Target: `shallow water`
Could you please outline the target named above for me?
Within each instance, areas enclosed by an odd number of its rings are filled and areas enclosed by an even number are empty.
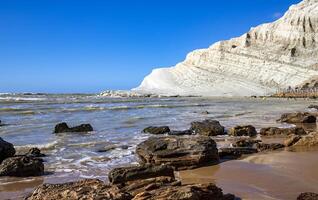
[[[284,112],[302,111],[315,102],[307,100],[261,99],[237,98],[149,98],[141,99],[100,97],[96,95],[22,95],[2,94],[0,98],[0,119],[6,126],[0,127],[0,137],[14,144],[18,151],[24,151],[33,146],[38,147],[49,156],[45,158],[45,170],[50,173],[45,177],[18,179],[14,178],[0,178],[0,186],[1,198],[8,194],[10,198],[16,191],[21,195],[42,182],[61,182],[85,178],[99,178],[107,181],[107,172],[114,167],[136,163],[136,157],[133,153],[137,144],[146,139],[148,135],[140,133],[143,128],[153,125],[167,125],[176,130],[183,130],[189,128],[190,122],[209,118],[218,120],[227,128],[237,125],[250,124],[258,128],[272,126],[287,127],[291,125],[277,123],[276,119]],[[64,121],[71,125],[77,125],[81,123],[90,123],[94,128],[94,132],[86,134],[52,134],[55,124]],[[216,138],[219,146],[228,145],[228,137]],[[100,148],[118,146],[114,149],[103,153],[96,152]],[[212,114],[202,114],[203,111],[207,111]],[[124,145],[129,148],[120,148]]]

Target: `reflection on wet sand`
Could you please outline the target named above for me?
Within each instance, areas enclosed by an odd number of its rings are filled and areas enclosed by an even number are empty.
[[[231,193],[235,194],[243,199],[296,199],[301,192],[318,192],[318,155],[318,149],[312,149],[309,151],[300,151],[293,149],[293,151],[287,150],[261,154],[246,157],[240,160],[228,161],[218,165],[198,169],[179,172],[179,175],[183,183],[203,183],[211,182],[215,183],[227,193]]]

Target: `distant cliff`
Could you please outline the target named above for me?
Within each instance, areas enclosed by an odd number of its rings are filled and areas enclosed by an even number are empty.
[[[305,0],[298,4],[291,6],[283,17],[272,23],[264,24],[252,29],[248,32],[240,37],[218,42],[206,49],[196,50],[188,54],[184,61],[171,68],[166,68],[156,69],[149,75],[145,78],[139,87],[134,89],[134,91],[144,93],[151,93],[167,95],[190,95],[213,96],[239,96],[262,95],[273,92],[279,89],[294,87],[318,75],[318,0]]]

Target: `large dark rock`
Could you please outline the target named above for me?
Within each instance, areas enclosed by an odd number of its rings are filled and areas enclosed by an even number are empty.
[[[218,122],[220,121],[212,120],[205,120],[201,122],[193,122],[191,123],[191,127],[190,129],[196,134],[198,134],[206,136],[212,136],[223,135],[224,133],[224,127]]]
[[[145,191],[141,193],[140,193],[133,198],[133,200],[234,200],[236,196],[229,194],[225,195],[223,194],[222,189],[219,188],[213,184],[190,184],[192,185],[176,186],[172,186],[162,187],[158,189],[149,191]]]
[[[295,124],[300,123],[316,123],[316,116],[313,114],[305,112],[299,112],[295,113],[288,113],[282,114],[281,118],[277,121],[283,122]]]
[[[62,122],[64,123],[57,124],[55,127],[54,133],[58,133],[75,132],[88,132],[93,131],[93,127],[89,124],[82,124],[78,126],[72,127],[70,127],[66,124],[68,123]]]
[[[117,187],[113,186],[107,185],[101,181],[96,179],[88,179],[79,181],[61,184],[44,184],[35,189],[31,195],[26,198],[26,200],[79,200],[77,199],[86,200],[93,200],[97,199],[110,200],[131,200],[133,197],[128,193],[121,192]]]
[[[292,135],[305,135],[307,134],[305,130],[304,129],[299,127],[287,128],[267,127],[269,128],[262,128],[260,131],[260,135],[265,136],[274,136],[279,135],[283,136]]]
[[[146,128],[142,131],[145,133],[147,133],[157,135],[165,134],[170,132],[170,128],[167,126],[163,126],[157,127],[151,126]]]
[[[219,157],[222,159],[236,159],[240,157],[245,154],[250,154],[257,153],[258,151],[257,149],[250,147],[237,147],[233,148],[229,147],[231,148],[220,148],[218,154],[219,152]]]
[[[13,157],[5,159],[1,164],[0,167],[0,176],[12,176],[19,177],[38,176],[43,175],[44,171],[44,168],[43,161],[40,159],[24,156],[16,156],[18,157]]]
[[[246,125],[248,126],[237,126],[230,129],[229,130],[229,135],[234,136],[248,136],[253,137],[257,135],[257,131],[256,131],[255,127],[254,127],[250,125]]]
[[[301,193],[297,198],[297,200],[318,200],[318,194],[316,193],[306,192],[308,193]]]
[[[116,168],[110,171],[108,175],[109,179],[109,181],[113,184],[125,183],[125,182],[138,180],[142,179],[146,179],[158,177],[162,176],[165,177],[170,177],[174,180],[174,171],[172,167],[164,165],[160,165],[154,166],[155,165],[145,164],[147,165],[139,166],[135,166],[119,168]]]
[[[14,156],[16,152],[14,147],[12,143],[7,142],[0,137],[0,164],[4,159]]]
[[[172,166],[177,170],[184,169],[189,169],[199,167],[206,164],[211,163],[217,163],[219,159],[215,141],[210,138],[205,136],[184,137],[170,136],[165,137],[155,138],[153,137],[139,144],[136,149],[136,152],[140,159],[141,163],[149,163],[157,165],[166,164]]]

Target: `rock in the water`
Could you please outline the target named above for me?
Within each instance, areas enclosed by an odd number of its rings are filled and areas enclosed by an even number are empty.
[[[305,112],[299,112],[295,113],[286,113],[282,114],[281,118],[277,121],[283,122],[295,124],[300,123],[316,123],[316,116],[313,114]]]
[[[12,143],[7,142],[0,137],[0,165],[2,161],[7,158],[14,156],[14,155],[16,152],[14,147]]]
[[[172,135],[178,136],[187,135],[192,135],[193,133],[193,131],[191,130],[186,130],[182,131],[171,131],[167,134]]]
[[[80,200],[93,200],[97,199],[110,200],[131,200],[133,197],[128,193],[121,192],[117,187],[111,186],[105,184],[101,181],[96,179],[87,179],[79,181],[61,184],[44,184],[35,189],[32,194],[28,198],[27,196],[26,200],[74,200],[82,199]]]
[[[265,136],[272,136],[279,135],[283,136],[292,135],[305,135],[307,134],[305,130],[302,128],[298,127],[288,128],[284,128],[271,127],[267,128],[262,128],[260,131],[260,135]]]
[[[236,196],[232,195],[224,195],[222,191],[223,190],[219,188],[213,184],[191,184],[193,185],[177,186],[173,186],[163,187],[156,190],[149,191],[145,191],[137,195],[132,199],[134,200],[234,200]]]
[[[165,134],[170,132],[170,128],[167,126],[155,127],[151,126],[146,128],[142,131],[145,133],[147,133],[156,135]]]
[[[261,140],[256,140],[246,139],[242,139],[240,140],[239,140],[232,144],[233,147],[253,147],[255,143],[256,144],[262,142]]]
[[[255,144],[255,145],[258,150],[258,151],[262,152],[260,151],[271,151],[284,148],[285,146],[284,144],[276,143],[267,144],[265,143],[259,143]]]
[[[165,164],[172,166],[178,170],[185,169],[189,169],[199,167],[211,163],[217,163],[219,159],[215,141],[210,138],[205,136],[192,137],[170,136],[165,137],[155,138],[153,137],[139,144],[136,149],[136,152],[140,159],[141,163],[149,163],[158,165]]]
[[[82,124],[78,126],[72,127],[70,127],[66,124],[68,123],[62,122],[64,123],[57,124],[55,127],[54,133],[58,133],[75,132],[88,132],[93,131],[93,127],[89,124]]]
[[[317,132],[313,132],[308,135],[304,136],[302,136],[302,138],[296,142],[293,146],[300,146],[309,147],[318,146],[318,134]]]
[[[218,122],[220,121],[212,120],[205,120],[201,122],[193,122],[191,123],[191,127],[190,129],[196,134],[198,134],[208,136],[212,136],[223,135],[224,133],[224,127]]]
[[[222,159],[236,159],[240,157],[244,154],[250,154],[257,153],[258,151],[257,149],[249,147],[237,147],[233,148],[220,148],[218,154],[219,152],[219,157]]]
[[[33,157],[45,157],[46,155],[40,152],[42,151],[38,148],[31,148],[26,155],[26,156]]]
[[[318,194],[316,193],[312,193],[309,192],[305,193],[301,193],[297,198],[297,200],[318,200]]]
[[[248,136],[253,137],[257,135],[257,131],[256,131],[255,127],[254,127],[250,125],[246,125],[248,126],[237,126],[230,129],[229,130],[229,135],[234,136]]]
[[[298,135],[290,135],[289,138],[284,141],[285,146],[288,147],[292,146],[293,145],[299,141],[302,137]]]
[[[310,109],[314,109],[318,110],[318,105],[311,105],[307,107]]]
[[[16,157],[11,157],[6,159],[1,163],[0,168],[0,176],[12,176],[19,177],[38,176],[43,175],[44,172],[44,168],[43,161],[40,159],[24,156],[18,156]]]
[[[146,179],[158,177],[162,176],[165,177],[170,177],[174,180],[174,171],[172,167],[165,165],[161,165],[153,166],[155,165],[145,164],[147,165],[137,166],[126,167],[120,168],[116,168],[110,171],[108,177],[109,177],[109,181],[113,184],[125,183],[125,182],[138,180],[142,179]]]

